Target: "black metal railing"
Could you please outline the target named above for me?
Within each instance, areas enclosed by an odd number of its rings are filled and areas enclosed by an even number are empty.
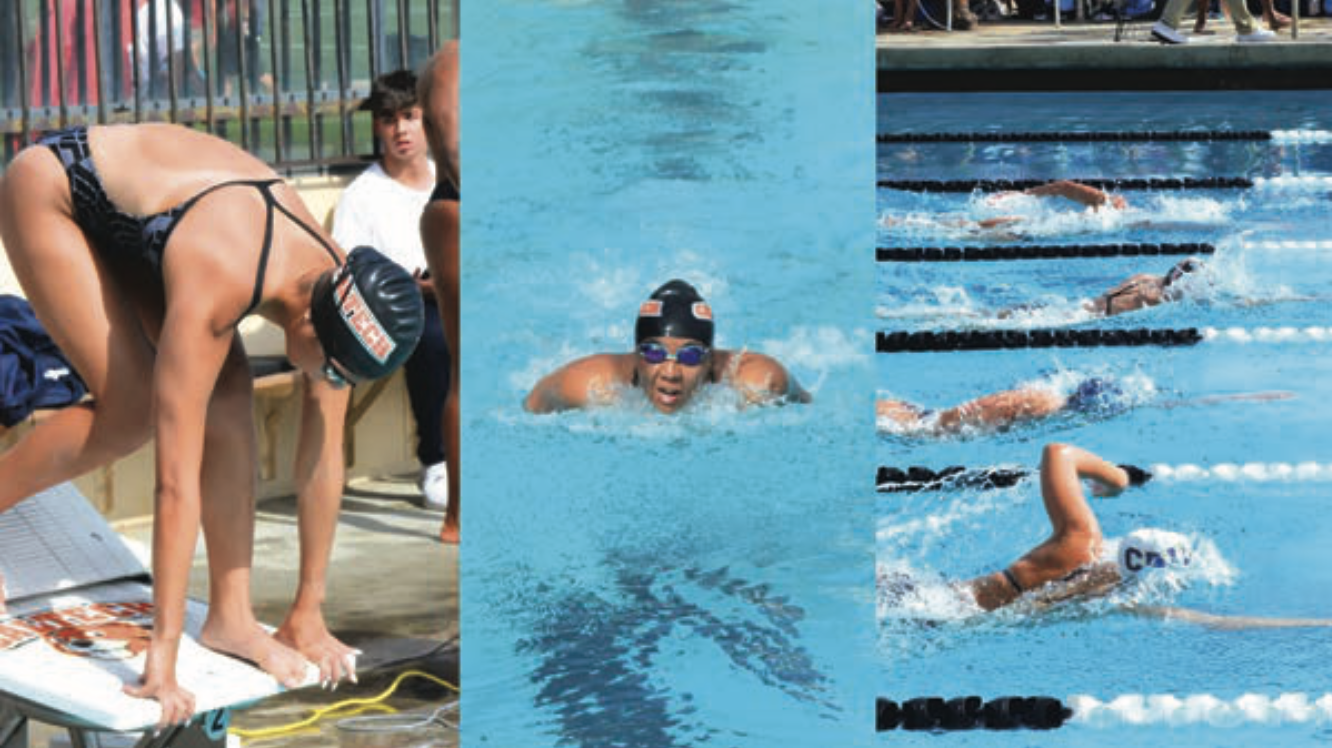
[[[321,171],[356,162],[374,149],[369,116],[355,111],[375,76],[398,68],[418,68],[442,40],[458,36],[458,0],[2,0],[0,10],[0,167],[43,131],[84,124],[165,121],[196,127],[231,140],[288,173]]]

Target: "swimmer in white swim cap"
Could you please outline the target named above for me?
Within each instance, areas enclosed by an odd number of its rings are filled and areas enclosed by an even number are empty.
[[[1122,580],[1117,564],[1102,559],[1104,539],[1098,522],[1086,499],[1081,480],[1092,480],[1096,495],[1112,496],[1128,487],[1145,482],[1151,475],[1133,468],[1117,466],[1088,451],[1073,446],[1055,443],[1044,447],[1040,472],[1042,497],[1052,528],[1050,537],[1001,571],[970,580],[966,585],[980,607],[988,611],[1010,604],[1027,592],[1057,585],[1059,599],[1071,596],[1103,593]]]
[[[1121,576],[1126,579],[1157,569],[1185,567],[1191,565],[1193,554],[1192,544],[1186,536],[1170,531],[1150,528],[1136,530],[1128,534],[1121,542],[1117,557],[1117,567]]]

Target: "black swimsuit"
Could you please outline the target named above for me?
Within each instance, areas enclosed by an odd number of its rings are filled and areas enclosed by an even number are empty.
[[[275,208],[283,213],[321,244],[338,265],[342,262],[335,250],[317,233],[278,201],[272,192],[273,185],[281,183],[280,179],[225,181],[206,188],[174,208],[149,216],[141,217],[124,213],[109,199],[92,159],[86,128],[75,128],[52,133],[40,139],[39,144],[47,146],[62,162],[69,180],[75,221],[89,236],[94,247],[110,262],[118,263],[130,260],[146,263],[159,280],[162,276],[162,264],[165,247],[178,222],[200,199],[221,188],[237,185],[253,187],[259,191],[267,206],[265,232],[252,299],[241,317],[249,315],[261,300],[267,263],[272,241]]]
[[[446,180],[437,183],[429,199],[430,202],[439,201],[445,201],[460,202],[460,190],[453,185],[451,181]]]

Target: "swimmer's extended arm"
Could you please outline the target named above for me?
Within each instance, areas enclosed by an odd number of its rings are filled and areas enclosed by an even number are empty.
[[[1166,606],[1128,606],[1127,610],[1138,615],[1179,620],[1202,625],[1212,629],[1226,630],[1268,629],[1279,628],[1323,628],[1332,627],[1332,619],[1263,617],[1257,616],[1240,616],[1213,614],[1191,609]]]
[[[1262,403],[1287,400],[1296,398],[1295,393],[1288,391],[1267,391],[1261,392],[1206,396],[1190,399],[1173,400],[1160,403],[1159,408],[1170,409],[1181,407],[1220,405],[1238,402]]]
[[[734,366],[734,371],[727,377],[732,387],[738,391],[747,405],[777,402],[808,403],[813,399],[779,361],[764,354],[742,352],[734,354],[739,357]]]
[[[1110,196],[1102,190],[1076,182],[1065,180],[1062,180],[1027,189],[1023,193],[1038,196],[1056,196],[1068,199],[1088,207],[1099,208],[1110,201]]]
[[[622,356],[615,354],[596,354],[576,360],[553,372],[540,380],[524,400],[524,408],[529,412],[543,414],[582,408],[592,405],[607,404],[614,401],[618,389],[631,384],[632,370],[632,360],[628,361],[627,369]]]

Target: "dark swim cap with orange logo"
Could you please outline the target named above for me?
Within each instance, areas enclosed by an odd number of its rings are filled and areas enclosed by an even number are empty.
[[[635,329],[635,345],[653,337],[670,337],[697,340],[711,348],[713,342],[714,324],[711,308],[692,285],[682,280],[673,279],[655,290],[640,307]]]
[[[421,335],[424,322],[424,305],[416,283],[405,269],[372,248],[362,246],[351,250],[344,264],[321,275],[312,291],[311,318],[326,358],[355,382],[377,379],[392,373],[411,355]]]

